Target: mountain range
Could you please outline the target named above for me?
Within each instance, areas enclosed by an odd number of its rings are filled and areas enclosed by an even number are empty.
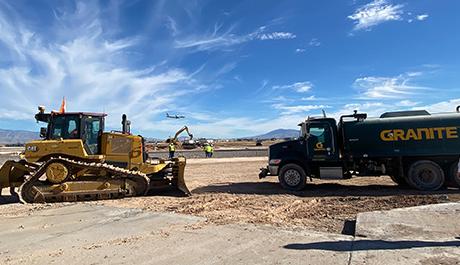
[[[255,139],[259,139],[263,140],[277,138],[275,139],[291,138],[295,138],[299,136],[299,130],[289,129],[278,129],[274,130],[264,134],[251,137],[246,137],[248,138]]]
[[[39,134],[36,132],[27,131],[19,130],[8,130],[0,129],[0,144],[22,144],[35,139],[39,139]]]
[[[15,144],[19,143],[22,144],[35,139],[39,139],[39,136],[37,132],[18,130],[10,130],[0,129],[0,144]],[[288,138],[293,138],[298,137],[300,131],[291,129],[277,129],[264,134],[250,137],[243,137],[246,139],[259,139],[263,140],[277,138],[277,139]]]

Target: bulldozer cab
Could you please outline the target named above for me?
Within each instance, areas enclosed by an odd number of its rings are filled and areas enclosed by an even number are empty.
[[[74,139],[81,139],[83,143],[86,152],[90,155],[101,154],[101,136],[104,130],[104,121],[106,114],[98,113],[57,113],[53,112],[51,113],[40,113],[36,115],[36,121],[47,123],[47,127],[41,129],[40,134],[45,140]]]

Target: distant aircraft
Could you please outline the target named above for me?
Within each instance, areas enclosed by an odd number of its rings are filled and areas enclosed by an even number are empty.
[[[178,115],[169,115],[169,113],[166,113],[166,117],[168,118],[177,119],[182,119],[186,117],[181,115],[180,116]]]

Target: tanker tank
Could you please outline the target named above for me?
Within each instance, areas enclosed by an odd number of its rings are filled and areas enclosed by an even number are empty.
[[[356,158],[362,157],[367,158],[391,157],[402,156],[428,156],[435,154],[442,156],[458,155],[460,151],[460,142],[458,130],[460,126],[460,113],[430,114],[425,111],[408,111],[404,112],[393,112],[383,114],[380,118],[376,118],[345,120],[339,124],[343,146],[342,154]]]

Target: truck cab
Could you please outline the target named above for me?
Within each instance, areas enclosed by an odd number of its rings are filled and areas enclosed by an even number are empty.
[[[313,178],[343,178],[343,166],[340,157],[339,139],[336,120],[332,118],[310,118],[299,124],[300,128],[300,134],[298,139],[274,144],[269,147],[269,164],[267,168],[261,170],[259,177],[263,178],[269,175],[279,176],[279,180],[282,186],[289,190],[299,190],[303,189],[306,183],[307,177]]]

